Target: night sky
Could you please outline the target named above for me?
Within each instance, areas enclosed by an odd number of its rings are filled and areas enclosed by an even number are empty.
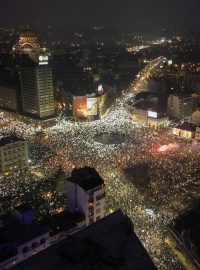
[[[2,0],[0,6],[0,26],[3,25],[7,26],[12,25],[33,24],[37,22],[45,23],[54,25],[54,24],[67,26],[72,24],[77,25],[114,25],[118,24],[126,26],[140,26],[149,28],[160,27],[193,26],[200,26],[200,0],[119,0],[32,0]]]

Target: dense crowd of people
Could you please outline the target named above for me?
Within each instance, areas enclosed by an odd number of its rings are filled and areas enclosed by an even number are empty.
[[[36,211],[39,218],[49,213],[56,213],[65,208],[67,202],[65,194],[64,182],[74,168],[89,166],[96,168],[105,181],[106,193],[106,212],[109,213],[120,208],[132,219],[135,230],[142,242],[157,265],[158,269],[179,269],[178,263],[167,248],[164,241],[167,233],[167,225],[178,215],[193,204],[200,196],[196,188],[198,176],[200,172],[199,165],[200,154],[198,145],[190,141],[184,141],[174,137],[169,132],[155,131],[132,121],[126,106],[126,100],[135,94],[124,94],[124,98],[118,100],[104,119],[91,122],[72,122],[59,119],[56,126],[44,129],[26,124],[13,116],[5,113],[0,113],[0,119],[1,125],[0,136],[15,134],[28,140],[30,157],[30,169],[23,173],[18,172],[8,176],[2,176],[0,180],[1,197],[0,202],[0,211],[3,212],[25,201],[31,203]],[[102,134],[114,134],[125,134],[125,142],[108,144],[96,142],[95,137]],[[139,179],[135,172],[139,165],[139,174],[144,179]],[[126,170],[131,170],[132,175],[128,174]]]

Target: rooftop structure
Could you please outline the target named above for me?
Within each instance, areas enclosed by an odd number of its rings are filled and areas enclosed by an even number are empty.
[[[71,176],[68,180],[68,181],[76,184],[86,191],[87,191],[96,187],[104,184],[104,181],[94,168],[86,167],[82,168],[73,170]]]
[[[188,131],[195,132],[196,130],[196,126],[193,124],[192,123],[184,122],[184,123],[177,126],[175,127],[178,129]]]
[[[152,261],[133,230],[133,226],[129,218],[120,211],[115,212],[92,225],[69,237],[57,244],[49,248],[43,252],[29,259],[17,267],[16,269],[30,270],[37,269],[49,270],[66,269],[70,270],[87,269],[109,270],[113,269],[134,270],[142,269],[149,270],[154,270],[156,269]]]
[[[168,115],[173,118],[177,118],[179,119],[189,117],[191,117],[192,113],[198,108],[199,100],[199,96],[196,94],[191,94],[179,93],[177,94],[171,94],[168,98]]]
[[[50,246],[55,244],[63,239],[68,235],[76,232],[85,227],[85,217],[78,213],[72,214],[66,211],[61,212],[53,216],[44,217],[42,221],[35,220],[33,212],[30,206],[26,204],[21,205],[16,207],[12,212],[5,215],[0,216],[0,269],[8,269],[32,256]]]
[[[186,122],[183,122],[185,123],[176,126],[173,130],[173,134],[183,138],[190,139],[195,137],[196,130],[196,126],[194,124]]]
[[[8,144],[17,142],[21,141],[25,141],[25,139],[17,137],[18,136],[13,135],[12,136],[4,137],[0,139],[0,147],[4,146]]]

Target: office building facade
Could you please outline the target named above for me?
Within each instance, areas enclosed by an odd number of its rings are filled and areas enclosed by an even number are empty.
[[[13,111],[16,112],[19,110],[18,98],[17,95],[18,89],[14,87],[10,87],[2,85],[0,87],[0,108],[7,110]]]
[[[36,118],[41,119],[50,117],[54,115],[54,95],[53,90],[52,69],[48,62],[48,55],[42,56],[41,54],[39,63],[31,61],[26,61],[21,67],[20,78],[21,84],[22,106],[24,114],[27,114]]]
[[[21,138],[17,138],[16,136],[8,136],[10,137],[5,137],[0,140],[0,172],[5,173],[11,173],[15,171],[24,170],[28,168],[28,144],[26,140]]]
[[[167,112],[169,117],[174,118],[180,119],[182,118],[191,117],[192,113],[197,109],[199,101],[199,96],[196,94],[178,95],[173,95],[171,94],[168,98]]]

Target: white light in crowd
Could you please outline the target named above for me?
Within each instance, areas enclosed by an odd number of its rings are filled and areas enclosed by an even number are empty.
[[[103,91],[103,87],[102,84],[98,86],[98,92],[102,92]]]

